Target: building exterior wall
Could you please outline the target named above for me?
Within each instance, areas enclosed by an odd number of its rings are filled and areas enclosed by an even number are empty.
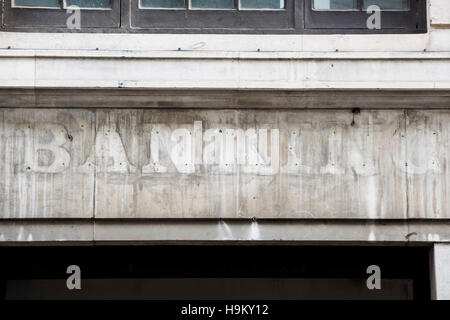
[[[448,270],[448,266],[450,262],[450,249],[448,244],[435,244],[433,250],[431,265],[432,267],[432,299],[441,300],[450,300],[450,279]]]
[[[449,218],[447,147],[450,137],[447,126],[450,114],[442,110],[362,110],[357,113],[346,110],[255,110],[103,109],[20,109],[2,109],[0,116],[2,124],[2,210],[4,219],[43,218],[201,218],[352,219],[443,219]]]
[[[3,244],[58,243],[78,243],[231,242],[358,243],[431,245],[450,241],[448,152],[450,113],[450,1],[429,0],[429,32],[422,34],[248,35],[240,34],[134,34],[0,32],[0,240]],[[448,298],[448,287],[437,288],[438,298]],[[437,281],[446,281],[447,273],[436,273]],[[239,160],[239,154],[247,154],[247,159]]]
[[[448,3],[430,0],[430,23],[428,33],[409,35],[203,35],[36,33],[2,32],[0,39],[1,86],[3,169],[2,215],[4,219],[41,218],[224,218],[342,219],[447,219],[446,169],[448,100],[445,92],[450,82],[448,43],[450,22],[443,9]],[[256,148],[253,159],[204,159],[211,148],[230,148],[237,145],[236,140],[221,143],[215,132],[222,129],[245,135],[241,148]],[[210,104],[188,100],[189,93],[172,102],[171,90],[180,89],[186,92],[220,90],[223,101],[211,100]],[[159,157],[159,141],[151,134],[156,125],[164,128],[161,165],[166,172],[156,172],[151,160]],[[247,102],[242,91],[238,103],[230,90],[250,90],[255,98],[262,89],[266,97]],[[147,91],[129,93],[131,89],[166,90],[156,102],[150,103]],[[299,92],[323,90],[320,95],[291,98],[285,91]],[[121,103],[94,93],[99,87],[106,91],[101,94],[117,96],[130,94]],[[113,164],[102,172],[94,163],[112,155]],[[87,90],[84,99],[69,103],[76,90]],[[355,103],[344,95],[357,93],[365,90]],[[344,97],[333,104],[328,97],[343,92]],[[116,108],[131,108],[131,110],[107,110],[109,101]],[[66,187],[69,181],[80,192],[74,193]],[[185,152],[184,139],[192,146],[189,155]],[[259,168],[249,168],[251,161],[262,162]],[[56,93],[46,99],[42,95],[43,90]],[[194,133],[195,137],[183,139],[184,131]],[[109,155],[94,151],[109,147]],[[102,137],[101,130],[111,132],[109,138]],[[388,96],[401,92],[395,101]],[[314,149],[314,144],[325,146],[322,150]],[[374,90],[385,90],[373,97]],[[362,113],[349,112],[357,107]],[[253,152],[244,149],[247,158]],[[93,167],[84,168],[90,160]],[[286,94],[276,101],[277,94]]]

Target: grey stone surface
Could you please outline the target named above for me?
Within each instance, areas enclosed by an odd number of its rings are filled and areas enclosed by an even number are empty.
[[[0,218],[89,218],[93,216],[94,176],[93,172],[89,174],[79,172],[79,167],[87,156],[94,139],[95,112],[88,110],[66,110],[56,109],[50,110],[28,109],[0,109]]]
[[[450,199],[449,195],[450,187],[450,174],[449,170],[450,164],[449,158],[450,152],[450,112],[446,110],[409,110],[407,114],[407,143],[408,165],[407,171],[408,177],[408,187],[409,217],[414,218],[450,218]]]
[[[142,221],[130,220],[126,222],[105,220],[97,220],[95,227],[95,240],[99,242],[119,242],[148,243],[164,241],[185,243],[190,242],[196,243],[200,242],[231,243],[235,242],[254,243],[260,242],[279,243],[336,243],[407,243],[408,225],[404,222],[394,222],[387,224],[381,224],[367,221],[351,222],[347,220],[331,222],[327,222],[315,220],[304,220],[286,221],[280,220],[266,221],[241,220],[208,221],[202,220],[182,220],[160,221],[156,220]]]
[[[447,149],[450,133],[447,125],[450,121],[450,112],[442,110],[364,110],[353,113],[349,110],[232,110],[130,109],[0,109],[0,210],[2,219],[24,218],[202,218],[359,219],[405,219],[409,218],[442,219],[449,218]]]
[[[433,252],[432,269],[432,298],[438,300],[450,300],[450,244],[435,244]]]
[[[81,244],[165,244],[259,244],[263,243],[272,244],[302,244],[327,245],[331,244],[374,245],[426,245],[430,243],[450,243],[449,229],[450,225],[448,221],[422,221],[392,220],[388,222],[381,220],[350,220],[346,219],[330,220],[307,219],[303,220],[260,220],[254,221],[250,219],[217,220],[209,219],[130,219],[126,220],[108,219],[73,219],[33,220],[5,220],[0,222],[0,245],[7,245],[13,244],[26,245],[43,243],[68,245],[72,243]]]
[[[349,111],[247,111],[224,110],[219,111],[149,110],[98,111],[98,132],[105,130],[115,131],[121,136],[130,163],[134,164],[136,172],[131,172],[124,160],[122,164],[126,168],[123,173],[97,172],[95,216],[99,218],[150,218],[246,218],[250,217],[281,218],[406,218],[406,187],[404,142],[400,132],[404,132],[404,111],[367,111],[354,115]],[[223,156],[218,161],[213,155],[209,165],[204,162],[211,145],[207,140],[208,133],[218,141],[224,141],[240,129],[244,132],[253,129],[259,135],[262,129],[268,129],[267,136],[258,136],[254,143],[246,141],[246,149],[239,150],[235,145],[222,153],[223,144],[218,143],[217,153]],[[174,131],[182,129],[201,145],[203,131],[203,146],[199,148],[192,147],[192,157],[196,158],[200,149],[199,163],[193,163],[194,159],[181,159],[177,165],[174,150],[179,142],[174,140]],[[149,163],[151,138],[160,139],[160,155],[158,160],[152,159],[149,165],[164,166],[166,171],[143,172],[142,167]],[[194,132],[194,122],[201,122],[200,137],[198,141]],[[243,164],[233,164],[241,154],[246,154]],[[150,131],[157,132],[158,128],[153,124],[162,124],[158,134],[150,137]],[[272,140],[276,143],[272,146],[271,133],[278,135]],[[234,152],[238,156],[226,158]]]
[[[91,244],[93,243],[94,231],[94,224],[89,220],[70,221],[63,219],[58,220],[54,219],[51,221],[39,220],[33,219],[35,220],[28,220],[2,221],[0,224],[0,244],[20,244],[29,245],[43,243],[62,244],[67,245],[72,242],[76,242],[78,245],[84,242]]]

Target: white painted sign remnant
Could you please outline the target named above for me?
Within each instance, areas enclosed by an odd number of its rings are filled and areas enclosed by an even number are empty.
[[[446,217],[449,198],[445,193],[448,177],[444,166],[450,134],[440,122],[450,118],[450,113],[442,111],[409,112],[407,117],[404,111],[364,111],[356,115],[346,110],[337,111],[327,110],[318,111],[228,110],[35,110],[5,109],[0,112],[0,147],[4,152],[0,159],[0,211],[2,218],[61,217],[179,218],[250,217],[305,218],[405,218],[409,216],[431,218]]]

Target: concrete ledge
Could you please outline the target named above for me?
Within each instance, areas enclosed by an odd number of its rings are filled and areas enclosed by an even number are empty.
[[[164,51],[177,50],[216,51],[267,51],[333,51],[337,49],[341,51],[415,51],[432,50],[436,47],[441,48],[449,48],[449,44],[436,42],[429,38],[435,30],[426,34],[356,35],[260,35],[216,34],[165,34],[128,34],[82,33],[40,33],[18,32],[1,32],[0,43],[0,48],[28,49],[69,50],[120,50],[137,50],[148,51],[155,50]]]
[[[168,89],[180,88],[189,89],[262,89],[285,90],[314,89],[450,89],[450,53],[443,52],[377,53],[333,53],[233,52],[107,52],[87,51],[54,51],[0,50],[0,88],[137,88],[147,89],[151,88]]]
[[[61,221],[51,220],[42,221],[30,220],[24,221],[0,221],[0,243],[6,244],[11,243],[22,243],[27,244],[51,242],[52,244],[75,242],[79,244],[84,242],[88,242],[92,243],[94,232],[94,225],[92,221],[88,220],[79,220],[75,221],[65,220]]]
[[[325,90],[216,90],[206,89],[202,90],[168,89],[147,89],[143,90],[122,88],[116,89],[14,89],[0,88],[0,108],[125,108],[129,109],[138,108],[156,108],[165,109],[176,108],[199,109],[330,109],[351,109],[355,108],[368,109],[450,109],[450,90]]]
[[[8,57],[23,58],[31,57],[42,58],[85,58],[108,59],[198,59],[206,60],[211,59],[264,60],[446,60],[450,59],[450,52],[442,51],[430,52],[432,51],[410,51],[388,52],[372,52],[362,51],[358,52],[344,51],[331,52],[327,51],[310,52],[298,51],[294,52],[290,51],[209,51],[183,50],[161,51],[109,50],[37,50],[27,49],[23,50],[15,49],[0,50],[0,57],[4,58]]]
[[[408,229],[406,223],[381,224],[377,223],[339,222],[324,222],[293,221],[283,222],[270,220],[252,221],[215,220],[217,221],[184,221],[140,222],[130,222],[125,224],[121,222],[95,221],[95,233],[96,241],[136,241],[140,242],[153,241],[214,241],[222,242],[226,241],[249,242],[357,242],[405,242]]]
[[[196,244],[214,243],[233,244],[261,244],[265,243],[302,244],[365,244],[388,245],[411,244],[424,245],[432,243],[450,243],[450,220],[440,221],[425,221],[421,220],[380,222],[372,220],[357,221],[327,220],[312,221],[304,220],[281,221],[273,220],[244,221],[234,220],[185,220],[181,219],[167,220],[124,220],[66,220],[52,221],[48,220],[0,221],[0,245],[37,244],[57,245],[78,244]]]

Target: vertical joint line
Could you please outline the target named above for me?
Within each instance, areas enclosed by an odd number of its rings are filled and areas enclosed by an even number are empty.
[[[408,172],[409,166],[405,166],[405,179],[406,205],[406,218],[407,230],[407,234],[411,233],[410,227],[409,214],[409,189]],[[408,137],[407,133],[408,119],[408,110],[404,108],[404,130],[405,130],[404,134],[405,138],[404,140],[405,146],[404,145],[405,155],[405,165],[408,161]],[[408,245],[410,241],[408,237],[407,241],[407,245]]]

